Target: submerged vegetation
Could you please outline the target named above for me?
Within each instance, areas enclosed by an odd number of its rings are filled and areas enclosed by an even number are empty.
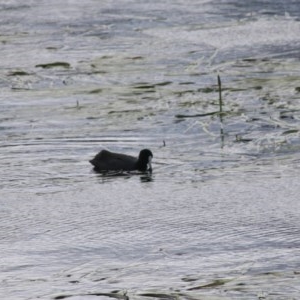
[[[58,68],[63,68],[68,69],[72,66],[69,63],[65,62],[53,62],[53,63],[37,64],[36,67],[39,68],[47,69]]]

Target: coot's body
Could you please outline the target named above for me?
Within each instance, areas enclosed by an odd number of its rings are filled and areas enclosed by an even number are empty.
[[[152,170],[151,162],[153,155],[151,151],[147,149],[141,150],[138,158],[131,156],[123,154],[111,152],[107,150],[103,150],[98,153],[90,162],[94,167],[96,171],[133,171],[135,170],[143,172],[147,171],[147,170],[151,172]]]

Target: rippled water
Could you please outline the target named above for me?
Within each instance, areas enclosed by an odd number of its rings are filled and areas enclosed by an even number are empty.
[[[300,99],[299,52],[300,40],[299,5],[293,1],[166,1],[74,1],[49,1],[10,1],[0,4],[1,44],[0,93],[0,171],[0,294],[3,299],[113,299],[297,299],[300,293],[299,182],[300,143],[299,138]],[[87,161],[103,148],[135,155],[146,146],[154,152],[153,175],[103,176],[94,172]],[[217,74],[222,80],[223,114],[219,114]]]

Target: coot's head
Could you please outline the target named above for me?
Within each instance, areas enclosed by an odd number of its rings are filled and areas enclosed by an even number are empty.
[[[151,151],[147,149],[144,149],[140,151],[137,164],[138,167],[137,167],[139,171],[148,171],[152,172],[152,167],[151,163],[153,156],[153,155]]]

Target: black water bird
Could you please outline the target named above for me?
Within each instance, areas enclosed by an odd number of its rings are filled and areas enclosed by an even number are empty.
[[[147,171],[152,172],[152,167],[151,163],[153,156],[152,152],[148,149],[144,149],[140,151],[138,158],[131,156],[123,154],[111,152],[107,150],[103,150],[98,153],[90,162],[94,167],[96,171],[104,172],[109,171],[138,171],[145,172]]]

